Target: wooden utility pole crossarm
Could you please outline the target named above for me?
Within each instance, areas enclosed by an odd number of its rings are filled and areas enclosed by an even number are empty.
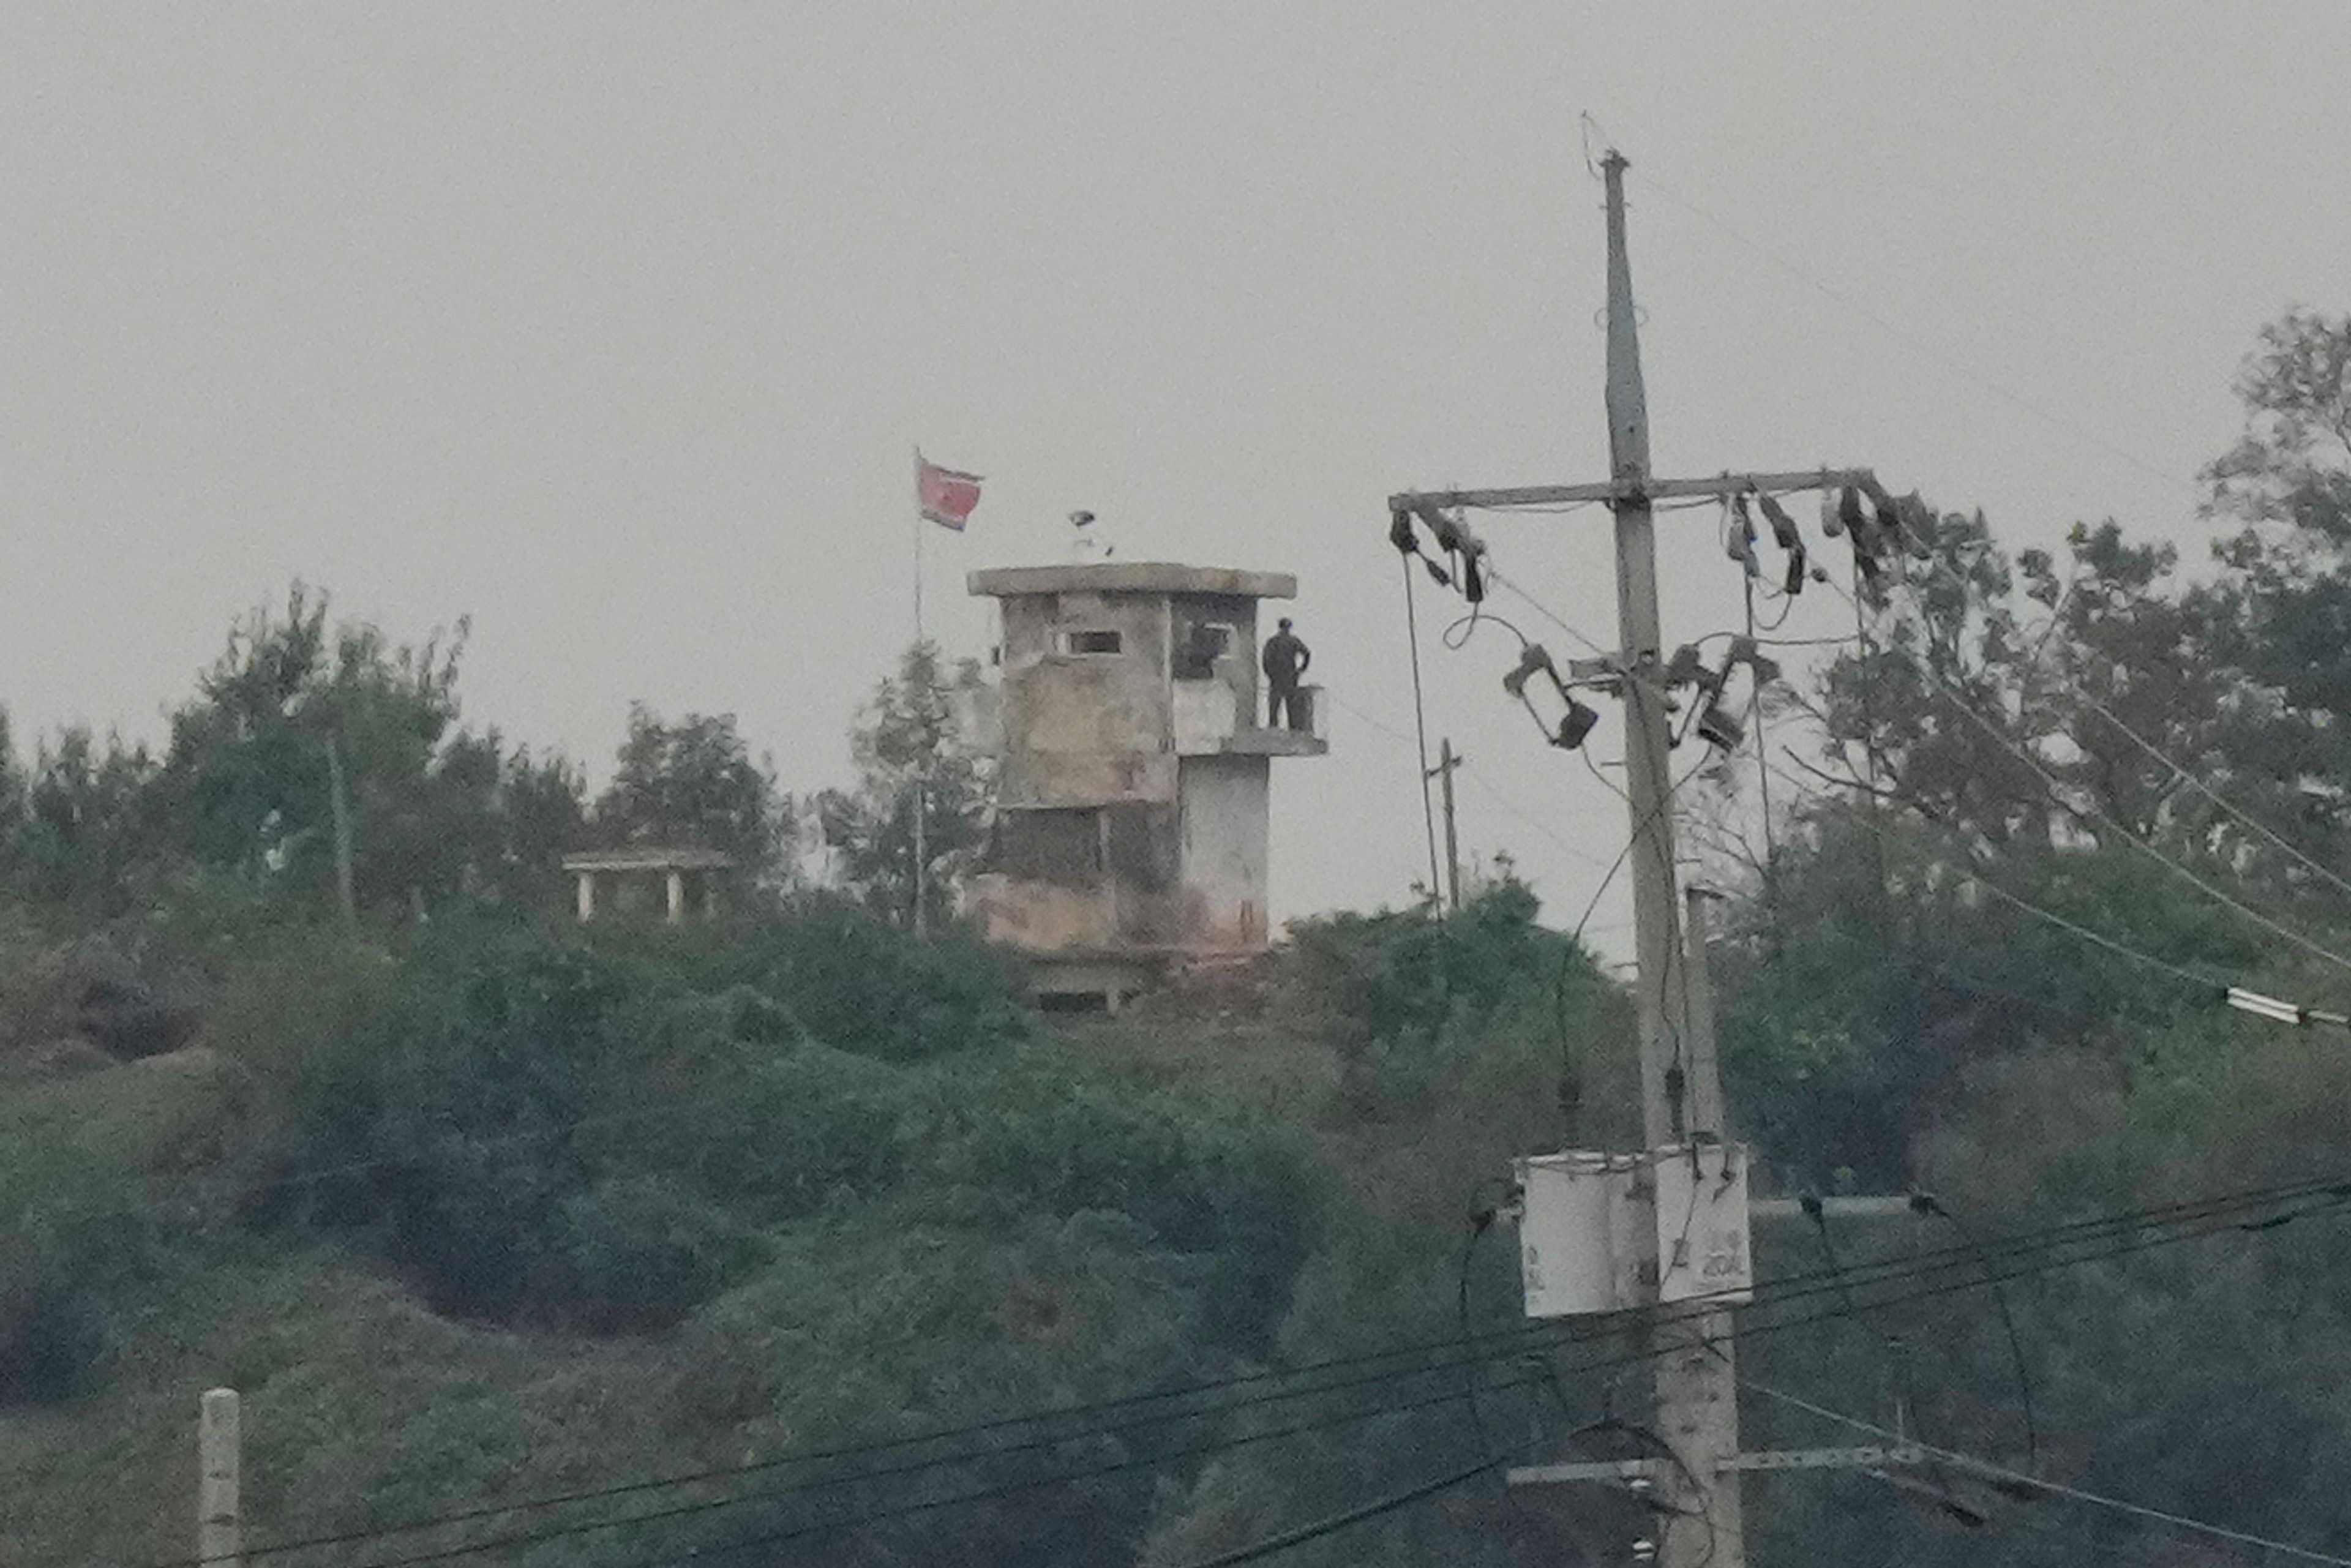
[[[1822,468],[1799,471],[1730,473],[1701,478],[1620,480],[1590,484],[1501,488],[1397,492],[1388,498],[1390,512],[1416,512],[1425,507],[1492,509],[1603,503],[1613,505],[1637,499],[1724,498],[1746,492],[1779,493],[1867,486],[1876,482],[1873,470],[1863,468]]]

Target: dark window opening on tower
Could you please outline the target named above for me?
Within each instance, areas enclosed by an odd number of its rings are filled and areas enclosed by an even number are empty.
[[[1065,654],[1084,655],[1114,655],[1123,653],[1123,635],[1116,630],[1072,630],[1057,632],[1058,651]]]
[[[1228,656],[1234,646],[1237,629],[1230,623],[1201,621],[1193,622],[1179,643],[1176,657],[1176,679],[1213,679],[1216,661]]]
[[[1031,810],[1007,810],[998,816],[990,868],[1021,880],[1032,880],[1075,887],[1099,886],[1103,873],[1103,835],[1100,811],[1093,809]]]

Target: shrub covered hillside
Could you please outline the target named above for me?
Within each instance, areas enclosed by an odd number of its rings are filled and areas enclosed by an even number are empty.
[[[1505,881],[1451,920],[1413,912],[1322,924],[1263,967],[1063,1030],[1024,1016],[998,957],[959,938],[920,945],[848,905],[813,898],[728,927],[581,929],[481,915],[350,939],[335,926],[189,892],[161,916],[67,934],[15,917],[5,930],[0,1034],[0,1563],[161,1563],[187,1553],[195,1396],[222,1383],[245,1394],[250,1532],[259,1545],[455,1521],[264,1560],[322,1563],[479,1545],[464,1562],[626,1564],[775,1536],[733,1562],[1173,1563],[1381,1484],[1477,1442],[1458,1399],[1341,1426],[1333,1417],[1455,1391],[1454,1374],[1249,1404],[1250,1383],[1188,1403],[1117,1406],[1047,1427],[985,1424],[1449,1334],[1468,1179],[1561,1137],[1560,1084],[1622,1070],[1590,1045],[1625,1033],[1621,1005],[1582,954],[1533,925],[1534,901]],[[172,1004],[153,1050],[116,1041],[88,1001],[128,952]],[[499,1516],[483,1506],[713,1469],[722,1479]],[[975,1427],[961,1437],[786,1468],[768,1460]]]

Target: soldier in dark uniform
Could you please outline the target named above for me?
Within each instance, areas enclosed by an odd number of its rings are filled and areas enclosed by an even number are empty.
[[[1292,621],[1282,617],[1276,634],[1264,643],[1261,665],[1268,683],[1268,726],[1298,729],[1305,727],[1307,716],[1301,712],[1299,691],[1301,678],[1311,664],[1311,653],[1304,643],[1292,632]]]

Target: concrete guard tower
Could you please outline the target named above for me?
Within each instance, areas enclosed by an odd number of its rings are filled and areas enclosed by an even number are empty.
[[[1099,1000],[1113,1009],[1174,962],[1258,951],[1266,946],[1270,760],[1326,754],[1319,689],[1307,687],[1307,724],[1274,729],[1262,721],[1259,671],[1258,601],[1296,596],[1293,576],[1164,563],[1107,562],[973,572],[969,591],[999,601],[1002,709],[998,810],[992,845],[965,899],[987,937],[1033,956],[1040,1000]]]

